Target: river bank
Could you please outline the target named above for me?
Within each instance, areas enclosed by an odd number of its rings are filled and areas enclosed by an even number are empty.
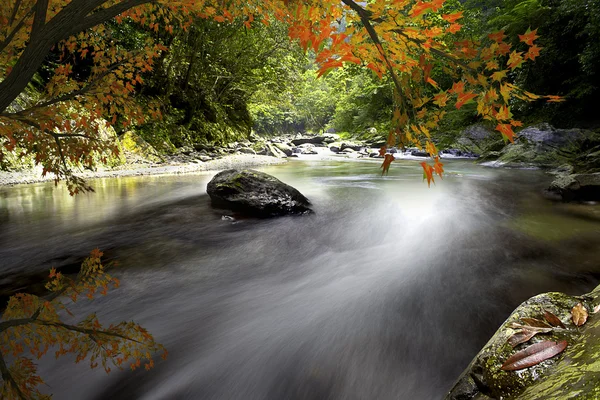
[[[221,158],[202,162],[184,162],[186,163],[168,161],[161,163],[128,163],[117,168],[94,171],[86,170],[76,174],[85,179],[137,176],[158,175],[173,175],[209,171],[216,171],[231,168],[245,168],[278,164],[287,162],[287,160],[268,156],[244,154],[235,154],[225,156]],[[53,175],[42,176],[42,167],[37,167],[32,169],[19,171],[0,171],[0,186],[9,186],[50,181],[54,179]]]

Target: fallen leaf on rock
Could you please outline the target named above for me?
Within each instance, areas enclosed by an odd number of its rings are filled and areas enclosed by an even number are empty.
[[[508,339],[508,343],[513,347],[517,346],[519,344],[524,343],[528,341],[535,336],[535,335],[540,332],[533,330],[524,329],[514,334]]]
[[[547,328],[551,328],[551,325],[547,323],[544,321],[534,318],[521,318],[521,321],[527,325],[534,327]]]
[[[599,304],[595,306],[593,310],[594,315],[595,314],[599,312],[600,310],[600,304]]]
[[[565,326],[559,318],[554,314],[546,310],[544,310],[544,317],[547,322],[551,325],[555,327],[560,327],[564,329],[566,328]]]
[[[547,326],[549,327],[536,327],[528,325],[525,325],[513,322],[507,326],[509,327],[516,330],[532,330],[537,332],[538,333],[545,333],[552,332],[554,328]]]
[[[544,341],[532,345],[508,358],[501,367],[502,370],[508,371],[512,371],[524,369],[528,367],[536,365],[562,352],[568,346],[566,341],[557,342],[549,341]]]
[[[588,317],[588,313],[586,309],[582,304],[583,303],[578,303],[571,311],[573,324],[574,323],[576,326],[580,326],[586,323]]]

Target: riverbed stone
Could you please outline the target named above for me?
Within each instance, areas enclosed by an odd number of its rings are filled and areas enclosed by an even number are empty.
[[[208,183],[207,190],[214,206],[231,210],[255,217],[269,217],[293,214],[301,214],[311,212],[309,200],[296,189],[282,182],[273,176],[265,173],[249,169],[229,169],[219,173]]]
[[[278,158],[286,158],[287,156],[286,154],[277,148],[274,144],[268,143],[266,145],[266,155],[267,155]]]
[[[280,150],[282,152],[287,156],[289,157],[290,156],[293,154],[292,147],[284,143],[278,142],[273,142],[273,146]]]
[[[302,145],[303,144],[321,144],[325,141],[325,137],[323,136],[316,136],[312,137],[303,137],[294,139],[291,141],[293,145],[298,146]]]
[[[554,181],[551,184],[548,190],[561,196],[564,201],[600,201],[600,173],[594,173],[590,174],[566,174],[558,175]]]
[[[591,314],[594,307],[600,303],[600,286],[590,293],[582,296],[572,296],[558,292],[546,293],[531,298],[520,305],[501,326],[496,333],[476,356],[448,394],[445,400],[490,399],[550,400],[575,399],[590,400],[600,398],[600,315]],[[567,340],[568,346],[562,353],[538,364],[518,371],[502,371],[500,367],[508,357],[532,344],[545,340],[560,341]],[[555,328],[552,332],[537,335],[527,343],[518,345],[514,349],[506,340],[516,332],[512,327],[512,323],[523,323],[519,320],[525,317],[542,319],[545,309],[559,317],[567,329]],[[571,309],[578,303],[582,303],[590,313],[587,323],[577,328],[571,320]]]
[[[243,154],[249,154],[256,155],[256,151],[248,147],[242,147],[237,150],[237,151]]]

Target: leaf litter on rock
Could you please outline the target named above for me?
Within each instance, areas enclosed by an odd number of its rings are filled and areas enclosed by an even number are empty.
[[[554,314],[549,311],[545,310],[544,311],[544,318],[548,323],[554,327],[559,327],[565,329],[566,329],[566,327],[558,317]]]
[[[568,346],[567,341],[553,342],[555,341],[543,341],[532,345],[508,358],[501,367],[502,370],[507,371],[514,371],[524,369],[536,365],[561,353]]]
[[[583,303],[579,303],[573,307],[571,311],[572,319],[573,323],[577,326],[580,326],[586,323],[588,317],[588,313],[586,308],[581,304]]]
[[[534,318],[525,318],[520,318],[522,322],[529,326],[543,328],[550,328],[553,326],[548,323],[544,321]]]

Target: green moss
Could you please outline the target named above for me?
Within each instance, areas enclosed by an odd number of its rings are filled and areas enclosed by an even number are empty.
[[[588,310],[592,310],[597,301],[594,297],[600,297],[600,287],[590,295],[582,296],[571,296],[556,292],[543,294],[533,297],[518,307],[477,356],[463,376],[463,380],[468,378],[473,371],[478,371],[479,379],[488,389],[490,395],[496,398],[534,400],[579,398],[584,399],[597,399],[600,374],[600,316],[592,315],[584,326],[577,328],[570,321],[572,307],[580,301]],[[566,340],[569,345],[563,353],[536,365],[519,371],[501,371],[501,366],[508,357],[528,345],[521,344],[514,349],[506,342],[515,331],[509,326],[524,317],[541,318],[545,309],[558,316],[568,329],[557,329],[547,334],[538,334],[531,342],[546,340],[560,341]],[[454,399],[451,394],[448,399]]]
[[[161,159],[157,151],[149,144],[145,140],[135,133],[131,131],[124,133],[120,140],[120,143],[123,149],[127,152],[129,152],[144,158],[151,161],[160,161]]]

